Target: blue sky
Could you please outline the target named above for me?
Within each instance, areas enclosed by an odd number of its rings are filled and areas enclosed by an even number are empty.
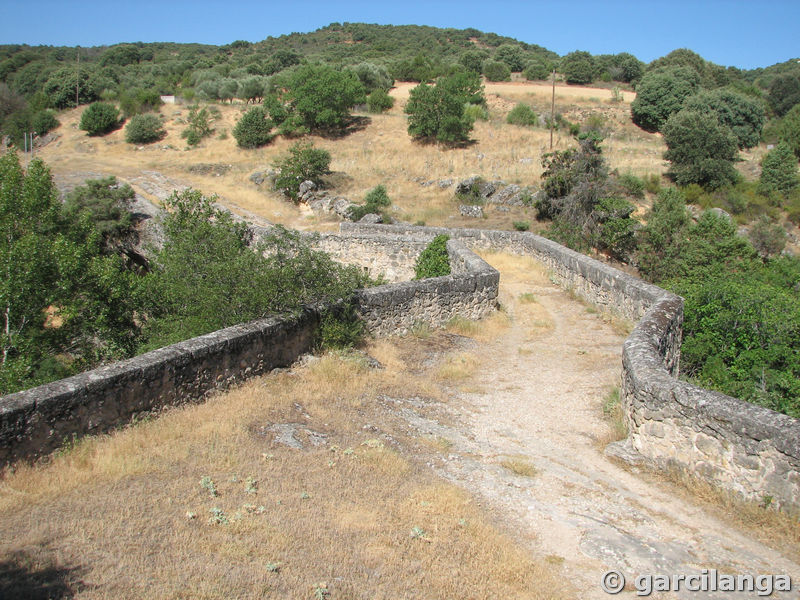
[[[286,33],[312,31],[333,22],[362,22],[386,24],[413,24],[461,28],[472,27],[544,46],[561,54],[580,49],[595,54],[629,52],[648,62],[676,48],[687,47],[716,63],[744,68],[764,67],[800,56],[800,0],[581,0],[513,2],[506,0],[433,0],[424,3],[413,0],[362,0],[343,2],[312,0],[227,0],[141,0],[134,2],[127,0],[0,0],[0,43],[93,46],[135,41],[164,41],[224,44],[240,39],[256,41]]]

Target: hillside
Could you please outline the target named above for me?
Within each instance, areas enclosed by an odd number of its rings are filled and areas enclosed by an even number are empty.
[[[402,111],[413,83],[398,83],[391,93],[398,103],[385,115],[361,115],[368,121],[364,128],[338,140],[310,136],[315,145],[329,150],[332,156],[332,192],[360,202],[367,191],[378,184],[385,185],[396,210],[395,217],[410,222],[469,225],[472,221],[458,215],[453,184],[472,175],[524,185],[539,185],[542,154],[549,151],[549,130],[505,124],[506,113],[518,102],[525,101],[541,112],[547,111],[552,87],[545,84],[515,82],[486,84],[490,119],[477,122],[473,134],[476,143],[465,148],[443,149],[413,142],[406,132],[406,117]],[[216,105],[222,117],[215,123],[216,134],[191,150],[180,136],[188,110],[184,107],[167,105],[161,108],[168,134],[161,142],[143,147],[126,144],[122,128],[104,137],[89,137],[77,127],[81,110],[64,111],[60,117],[63,125],[52,134],[56,138],[36,153],[48,163],[58,179],[80,183],[81,174],[115,175],[131,183],[138,192],[152,200],[158,199],[147,186],[136,183],[150,170],[182,183],[220,196],[231,209],[254,214],[271,222],[304,228],[322,226],[319,219],[266,186],[257,187],[249,178],[252,173],[268,169],[277,157],[284,154],[293,141],[278,137],[272,144],[256,150],[239,149],[229,131],[247,107],[241,103]],[[569,119],[580,122],[599,113],[612,131],[604,147],[613,168],[643,176],[664,171],[660,136],[643,132],[630,123],[629,103],[636,95],[626,92],[624,102],[613,104],[608,89],[558,85],[555,108]],[[535,210],[514,208],[507,213],[487,209],[488,224],[509,229],[513,220],[535,220]],[[556,131],[553,149],[561,149],[575,145],[571,135]],[[437,185],[419,185],[434,180]],[[452,182],[442,188],[438,182]]]

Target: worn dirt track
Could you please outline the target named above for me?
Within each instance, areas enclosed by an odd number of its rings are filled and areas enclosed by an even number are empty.
[[[621,596],[635,597],[634,577],[643,574],[688,575],[708,568],[731,574],[789,574],[795,587],[800,583],[800,568],[795,562],[713,515],[708,507],[663,483],[614,462],[603,454],[603,447],[610,439],[610,427],[602,412],[603,398],[619,381],[621,345],[626,333],[605,318],[550,283],[542,270],[507,269],[490,255],[485,258],[501,270],[501,301],[513,324],[497,339],[480,348],[481,366],[472,378],[476,385],[455,391],[446,409],[448,418],[426,421],[408,410],[406,416],[422,432],[453,441],[447,458],[436,467],[442,476],[470,490],[518,537],[555,564],[561,564],[584,598],[607,598],[600,585],[602,574],[610,569],[619,569],[630,582]],[[751,594],[683,592],[650,597],[722,598],[757,597]],[[536,467],[533,475],[517,475],[501,463],[509,459]],[[773,598],[798,598],[796,591],[790,594],[774,593]]]

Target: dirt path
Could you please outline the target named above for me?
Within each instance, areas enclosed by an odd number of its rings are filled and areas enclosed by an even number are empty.
[[[635,597],[634,577],[643,574],[690,574],[713,568],[722,573],[751,574],[789,574],[800,584],[800,566],[710,515],[701,506],[610,461],[602,452],[610,436],[610,426],[601,414],[604,396],[619,380],[621,345],[626,333],[549,282],[541,270],[501,256],[486,258],[502,271],[501,302],[511,316],[512,326],[497,340],[481,348],[482,366],[473,379],[477,386],[456,391],[446,410],[457,425],[448,427],[407,414],[421,431],[452,441],[447,460],[437,467],[443,476],[475,493],[502,522],[546,555],[548,561],[562,565],[585,598],[609,598],[600,588],[601,574],[610,569],[620,569],[630,582],[622,596]],[[751,593],[684,593],[662,597],[723,598],[756,597]],[[511,469],[524,472],[528,465],[535,468],[534,474],[516,475]],[[775,593],[773,597],[797,597],[796,592],[790,595]]]

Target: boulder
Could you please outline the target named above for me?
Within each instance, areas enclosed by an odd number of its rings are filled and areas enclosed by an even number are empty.
[[[361,218],[358,222],[366,224],[379,224],[383,222],[381,215],[373,213],[368,213]]]
[[[484,215],[482,206],[477,205],[459,205],[459,211],[462,216],[474,218],[482,218]]]
[[[303,200],[308,194],[313,192],[317,189],[317,185],[313,181],[307,180],[301,183],[298,189],[298,197]]]

